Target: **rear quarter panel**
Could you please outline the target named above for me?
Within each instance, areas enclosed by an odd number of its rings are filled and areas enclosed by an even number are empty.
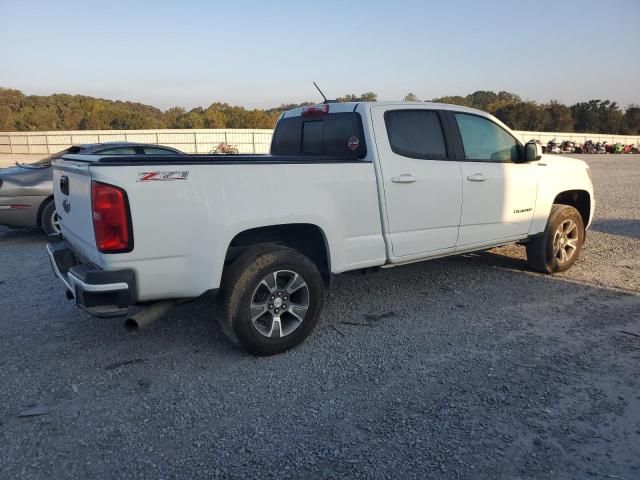
[[[259,164],[235,165],[205,164],[191,165],[91,166],[92,179],[123,187],[128,195],[133,225],[134,247],[133,252],[114,255],[100,255],[100,265],[107,269],[133,268],[138,276],[140,300],[197,296],[207,290],[219,287],[225,256],[231,240],[240,232],[262,226],[296,223],[307,223],[321,227],[329,247],[332,273],[383,264],[386,258],[380,223],[374,168],[372,163],[362,161],[349,163]],[[157,181],[138,181],[139,175],[147,171],[188,171],[187,180]]]

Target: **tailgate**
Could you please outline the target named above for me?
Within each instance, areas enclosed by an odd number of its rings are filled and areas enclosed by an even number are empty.
[[[75,162],[67,160],[54,160],[53,165],[53,181],[55,205],[61,220],[61,228],[63,236],[74,248],[78,252],[95,264],[100,266],[99,255],[95,242],[93,227],[91,197],[91,180],[88,162]]]

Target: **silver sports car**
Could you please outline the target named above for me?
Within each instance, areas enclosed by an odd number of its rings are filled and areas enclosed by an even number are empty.
[[[73,146],[34,163],[26,164],[16,163],[14,167],[0,169],[0,225],[5,225],[11,227],[40,227],[48,234],[60,233],[59,220],[53,200],[53,193],[51,161],[68,153],[79,154],[124,155],[150,154],[163,155],[174,155],[183,153],[178,150],[165,146],[124,142],[92,144]]]

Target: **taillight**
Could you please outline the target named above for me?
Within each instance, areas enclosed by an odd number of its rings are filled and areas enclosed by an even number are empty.
[[[329,104],[323,104],[319,105],[315,105],[304,108],[301,113],[301,116],[306,117],[321,116],[325,115],[329,113]]]
[[[107,184],[92,181],[92,212],[94,231],[97,247],[100,252],[107,253],[118,253],[131,251],[133,247],[133,241],[129,216],[127,196],[123,189]]]

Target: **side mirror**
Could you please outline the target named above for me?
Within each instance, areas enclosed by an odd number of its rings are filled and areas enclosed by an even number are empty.
[[[542,149],[541,145],[535,142],[529,142],[525,144],[524,152],[525,154],[525,162],[528,162],[540,160],[542,156]]]

